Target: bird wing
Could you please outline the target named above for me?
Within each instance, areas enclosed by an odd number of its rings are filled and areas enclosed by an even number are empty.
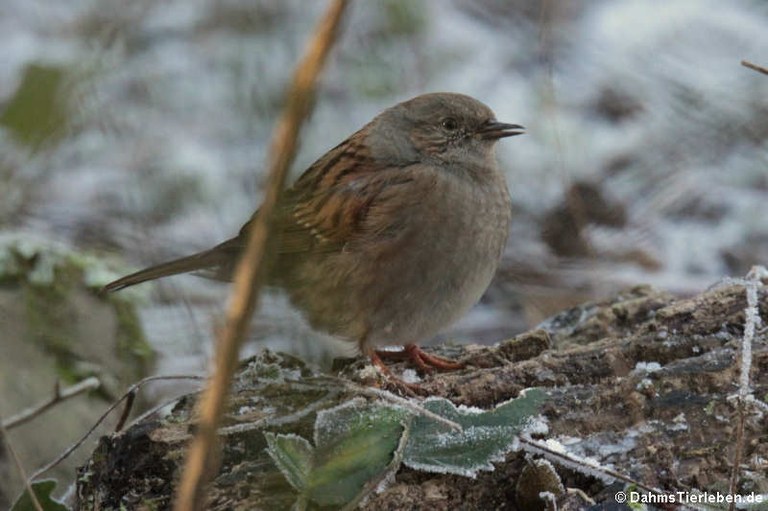
[[[369,217],[371,210],[395,185],[408,181],[399,173],[397,168],[377,165],[364,142],[362,129],[328,152],[305,171],[295,184],[284,192],[278,207],[275,233],[276,237],[275,252],[278,256],[311,252],[331,252],[341,250],[345,244],[356,239],[365,232],[370,231],[372,227]],[[249,222],[243,226],[237,238],[243,243],[250,223],[258,214],[258,210]]]
[[[380,165],[375,162],[365,143],[362,129],[328,152],[308,169],[293,186],[285,191],[278,206],[275,229],[277,266],[276,273],[284,273],[307,255],[340,251],[346,244],[366,235],[366,240],[377,235],[386,235],[393,227],[391,218],[399,216],[395,210],[403,204],[387,199],[398,195],[398,185],[411,181],[398,167]],[[114,291],[146,281],[180,273],[196,271],[215,279],[230,280],[236,263],[245,246],[249,227],[259,213],[258,209],[236,236],[208,250],[150,267],[117,280],[105,286],[105,290]]]

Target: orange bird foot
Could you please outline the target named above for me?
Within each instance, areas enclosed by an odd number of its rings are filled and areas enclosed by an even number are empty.
[[[386,382],[385,386],[394,391],[403,395],[414,397],[418,395],[424,395],[425,393],[421,386],[416,383],[409,383],[396,376],[383,361],[379,354],[382,353],[372,349],[369,355],[372,364],[384,375]]]
[[[464,368],[465,364],[449,359],[432,355],[424,351],[414,344],[407,344],[402,351],[374,351],[374,353],[382,364],[381,359],[387,358],[393,360],[406,360],[410,361],[423,373],[430,374],[435,369],[442,371],[451,371]]]
[[[398,360],[408,360],[414,363],[422,373],[431,373],[436,369],[444,371],[456,370],[465,367],[465,364],[448,359],[428,354],[414,344],[407,344],[401,352],[370,350],[369,356],[373,365],[377,367],[386,378],[387,384],[391,389],[408,396],[424,395],[425,391],[419,384],[406,382],[393,374],[389,367],[384,363],[383,358]]]

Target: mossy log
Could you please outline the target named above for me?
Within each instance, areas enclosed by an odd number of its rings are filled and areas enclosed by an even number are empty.
[[[538,412],[546,426],[531,434],[535,438],[555,440],[571,454],[587,458],[639,482],[662,491],[728,491],[740,417],[732,397],[738,390],[746,304],[745,287],[731,284],[683,300],[647,287],[634,288],[605,301],[583,304],[552,317],[536,329],[492,346],[439,347],[438,354],[462,358],[469,367],[459,372],[429,375],[421,385],[429,395],[445,397],[458,405],[490,409],[532,387],[544,389],[546,397]],[[361,386],[382,383],[361,359],[343,365],[333,377],[318,375],[294,358],[266,353],[244,365],[237,379],[221,435],[222,467],[210,487],[210,509],[290,509],[296,500],[294,490],[269,456],[264,432],[277,432],[312,439],[317,413],[359,396]],[[597,509],[615,507],[614,494],[625,487],[625,482],[608,483],[588,470],[546,462],[522,449],[511,447],[490,471],[481,471],[473,478],[450,473],[433,473],[394,463],[385,484],[370,484],[356,506],[369,510],[436,509],[544,509],[540,491],[549,491],[559,500],[558,509],[584,509],[596,501]],[[194,395],[181,400],[167,417],[146,420],[117,435],[103,438],[89,464],[80,471],[77,509],[168,509],[194,421],[190,419]],[[768,426],[763,412],[748,408],[744,415],[743,453],[736,483],[737,494],[768,493]],[[768,401],[768,353],[764,329],[758,331],[752,351],[751,385],[756,400]],[[759,290],[759,314],[768,319],[768,293]],[[323,507],[306,501],[310,509]]]

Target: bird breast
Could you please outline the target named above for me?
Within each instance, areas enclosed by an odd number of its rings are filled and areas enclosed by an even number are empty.
[[[510,219],[509,195],[502,177],[496,172],[493,180],[479,183],[441,171],[435,172],[414,173],[410,198],[399,201],[399,210],[390,229],[393,234],[388,238],[375,239],[370,246],[361,250],[360,270],[370,276],[365,288],[349,290],[358,297],[360,319],[367,322],[368,333],[366,342],[376,345],[415,342],[431,337],[457,319],[476,303],[487,288],[495,272],[506,242]]]
[[[506,241],[510,219],[509,197],[502,176],[492,168],[487,179],[478,182],[434,166],[421,164],[392,171],[392,178],[371,203],[360,231],[339,250],[314,253],[292,269],[292,277],[285,286],[292,300],[314,327],[358,344],[364,350],[377,345],[414,343],[429,338],[458,318],[478,300],[489,284],[497,266]]]

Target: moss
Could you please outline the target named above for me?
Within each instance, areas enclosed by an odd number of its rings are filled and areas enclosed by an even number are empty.
[[[167,499],[163,498],[154,498],[152,499],[142,499],[138,508],[143,510],[150,511],[157,511],[167,505]]]
[[[76,268],[61,266],[55,269],[52,281],[49,285],[35,284],[26,279],[21,281],[25,304],[28,341],[42,347],[55,358],[58,376],[66,383],[73,383],[91,374],[81,374],[80,365],[72,347],[77,341],[77,327],[71,305],[67,300],[80,280],[81,274]]]
[[[103,283],[113,278],[102,262],[91,256],[82,254],[57,246],[19,239],[0,245],[0,285],[18,289],[25,304],[26,341],[40,347],[54,358],[57,375],[63,382],[71,384],[93,375],[104,377],[106,372],[118,372],[118,381],[131,382],[147,373],[153,360],[153,353],[145,337],[130,294],[105,300],[116,316],[116,332],[104,332],[104,341],[115,338],[115,358],[123,364],[105,368],[86,360],[80,355],[84,332],[78,323],[83,316],[82,304],[74,299],[83,292],[104,300],[98,293]]]
[[[141,373],[147,373],[148,365],[154,358],[154,352],[146,339],[137,313],[134,304],[123,298],[112,298],[108,301],[111,303],[117,319],[116,345],[118,356],[119,354],[124,361],[126,356],[134,364],[141,369]]]

